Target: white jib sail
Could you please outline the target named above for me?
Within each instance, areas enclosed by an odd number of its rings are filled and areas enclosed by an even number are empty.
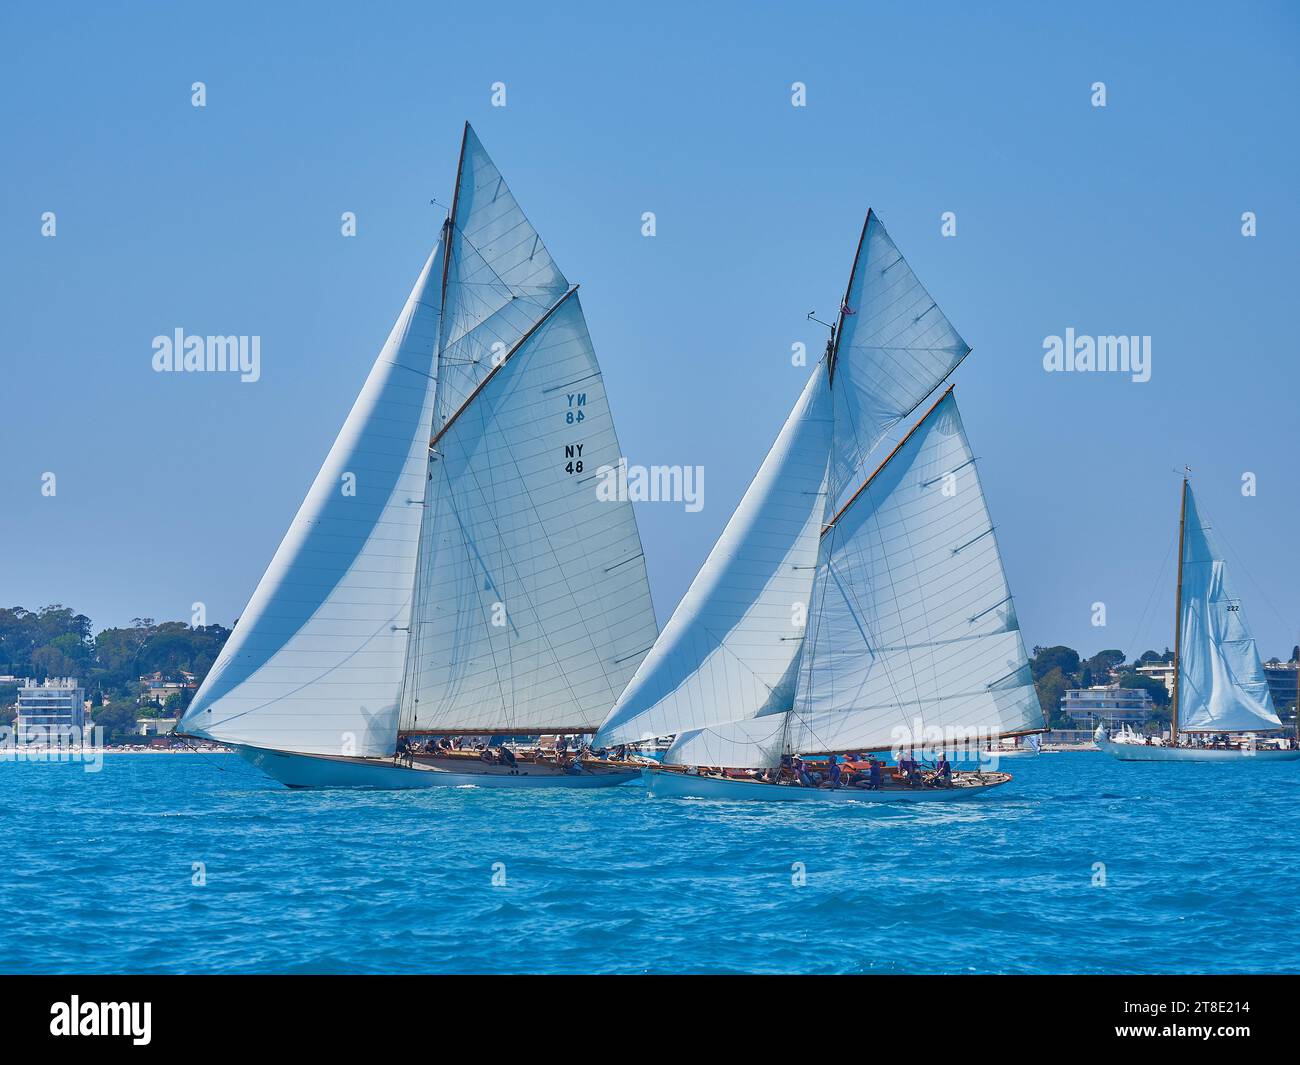
[[[631,503],[617,492],[620,453],[599,367],[577,296],[571,292],[560,299],[523,343],[487,378],[480,391],[434,440],[407,684],[402,694],[402,731],[514,732],[593,731],[656,638],[657,631],[640,540]]]
[[[793,694],[794,671],[803,637],[826,502],[825,485],[831,433],[831,404],[824,365],[818,366],[727,526],[655,644],[601,726],[596,742],[609,745],[640,740],[789,708]]]
[[[457,412],[494,366],[570,287],[474,132],[466,124],[451,221],[440,356],[438,362],[439,382],[436,429]]]
[[[774,765],[783,751],[810,753],[932,744],[940,740],[1041,729],[1044,725],[987,506],[952,392],[945,395],[828,529],[823,541],[792,713],[681,735],[665,757],[673,763],[744,767]]]
[[[839,320],[832,381],[836,424],[830,487],[831,500],[838,501],[860,481],[860,468],[888,430],[911,413],[945,379],[970,350],[912,270],[874,212],[868,212]]]
[[[1189,484],[1184,519],[1184,555],[1182,565],[1182,626],[1179,662],[1179,731],[1240,732],[1281,728],[1253,636],[1249,632],[1240,601],[1233,593],[1227,579],[1225,561],[1208,526],[1200,516]]]
[[[434,388],[433,369],[438,330],[441,247],[430,256],[310,490],[222,652],[184,716],[179,730],[228,742],[306,753],[385,756],[393,751],[423,497]]]

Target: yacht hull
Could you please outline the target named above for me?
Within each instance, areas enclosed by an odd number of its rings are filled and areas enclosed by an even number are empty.
[[[648,767],[640,770],[649,792],[653,797],[685,797],[730,800],[883,803],[906,803],[967,800],[983,794],[1012,780],[1009,774],[984,774],[985,783],[973,783],[947,788],[910,789],[893,787],[870,790],[853,788],[829,789],[765,783],[757,781],[725,779]]]
[[[1097,738],[1096,742],[1099,749],[1119,760],[1126,761],[1166,762],[1267,762],[1300,760],[1300,749],[1290,750],[1252,750],[1149,746],[1144,744],[1120,743],[1110,739]]]
[[[469,764],[461,770],[419,761],[409,767],[387,759],[300,754],[239,745],[237,749],[241,757],[287,787],[299,789],[312,788],[352,788],[399,790],[440,787],[539,788],[574,788],[585,789],[618,786],[634,779],[639,771],[634,768],[599,767],[574,776],[552,768],[523,764],[514,775],[505,767]]]

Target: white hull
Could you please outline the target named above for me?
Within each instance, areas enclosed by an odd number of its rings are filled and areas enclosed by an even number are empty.
[[[621,785],[635,778],[638,769],[604,768],[575,775],[525,764],[514,775],[505,767],[469,764],[464,770],[454,771],[417,762],[414,767],[399,765],[390,759],[364,758],[299,754],[245,746],[236,748],[243,758],[289,788],[341,788],[408,789],[441,787],[540,788],[597,788]]]
[[[657,797],[687,797],[732,800],[893,803],[907,803],[941,801],[956,801],[977,797],[1011,780],[1008,774],[986,774],[986,783],[944,788],[911,789],[899,788],[883,788],[876,790],[849,788],[833,789],[804,787],[696,775],[647,767],[640,772],[651,795]]]
[[[1178,762],[1261,762],[1292,761],[1300,759],[1300,749],[1288,750],[1255,750],[1173,747],[1117,742],[1108,738],[1098,738],[1096,742],[1099,749],[1122,761]]]

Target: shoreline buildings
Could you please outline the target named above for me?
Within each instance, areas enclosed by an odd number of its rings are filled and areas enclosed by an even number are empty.
[[[76,730],[78,735],[85,725],[85,691],[75,678],[51,678],[43,681],[25,680],[18,689],[17,711],[15,721],[16,740],[18,744],[43,743],[67,736]]]
[[[1090,730],[1101,724],[1111,729],[1126,723],[1139,730],[1147,724],[1156,708],[1147,689],[1122,688],[1118,685],[1100,685],[1089,688],[1067,690],[1061,702],[1061,709],[1066,716]]]

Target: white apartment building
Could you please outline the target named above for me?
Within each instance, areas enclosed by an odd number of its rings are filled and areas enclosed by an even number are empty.
[[[15,722],[17,744],[56,742],[61,737],[67,736],[72,729],[83,730],[85,723],[85,692],[75,678],[51,678],[44,681],[25,680],[18,690],[17,714]]]
[[[1136,669],[1139,675],[1150,677],[1162,682],[1171,696],[1174,692],[1176,673],[1174,662],[1154,662],[1141,665]]]

